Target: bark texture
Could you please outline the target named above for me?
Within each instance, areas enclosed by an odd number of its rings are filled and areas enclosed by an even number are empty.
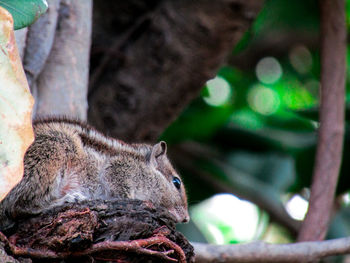
[[[320,124],[315,165],[309,203],[309,210],[303,223],[298,238],[299,241],[317,240],[323,240],[327,232],[331,216],[342,156],[343,138],[344,133],[345,91],[346,28],[345,19],[345,4],[344,0],[320,0],[321,18],[321,92]]]
[[[217,1],[201,0],[187,1],[183,0],[175,1],[168,0],[147,2],[134,0],[127,3],[120,1],[110,2],[96,1],[94,8],[95,20],[92,53],[92,71],[89,95],[89,121],[99,129],[113,136],[129,141],[154,141],[160,134],[178,115],[191,100],[197,96],[203,85],[208,79],[212,78],[227,56],[254,19],[261,7],[263,0],[221,0]],[[105,35],[113,35],[111,39],[104,38]],[[103,30],[110,34],[102,34]],[[113,12],[113,16],[108,15]]]
[[[126,200],[92,201],[65,205],[47,211],[38,216],[19,221],[15,227],[7,231],[5,236],[0,233],[0,241],[4,243],[8,253],[16,257],[28,258],[35,262],[58,262],[92,262],[104,262],[108,261],[127,262],[174,262],[193,262],[194,255],[193,248],[181,233],[175,231],[175,223],[166,211],[160,208],[156,209],[149,203],[136,200],[124,199]]]
[[[5,243],[1,242],[0,243],[0,262],[11,263],[32,263],[31,259],[26,259],[22,258],[16,259],[15,258],[10,256],[6,253],[5,248],[6,247]]]

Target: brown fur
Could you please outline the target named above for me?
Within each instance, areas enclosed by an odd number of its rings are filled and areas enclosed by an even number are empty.
[[[39,213],[45,209],[68,202],[74,202],[82,200],[91,200],[117,198],[130,198],[150,201],[156,206],[162,206],[168,209],[178,222],[187,222],[189,218],[187,207],[187,199],[183,183],[178,190],[172,182],[174,177],[179,177],[171,165],[166,155],[166,144],[161,142],[153,146],[145,144],[127,144],[119,140],[107,137],[89,126],[73,120],[63,119],[46,119],[34,123],[35,141],[28,150],[24,159],[24,176],[20,183],[15,187],[0,204],[0,229],[9,226],[13,220],[27,215]]]

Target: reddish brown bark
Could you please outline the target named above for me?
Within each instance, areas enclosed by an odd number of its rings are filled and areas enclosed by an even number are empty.
[[[330,220],[334,198],[335,191],[342,157],[342,149],[344,129],[344,100],[346,44],[345,5],[344,0],[320,0],[321,18],[321,91],[320,124],[318,142],[309,206],[309,210],[299,233],[298,241],[321,240],[325,238]]]
[[[1,248],[3,246],[8,254],[17,258],[22,257],[49,262],[58,262],[54,259],[61,259],[61,262],[91,262],[91,258],[101,261],[126,262],[146,262],[150,260],[154,262],[193,262],[194,257],[193,248],[182,234],[175,230],[175,223],[164,208],[155,208],[151,203],[138,200],[124,199],[116,199],[109,201],[88,201],[80,203],[68,204],[45,211],[39,215],[35,215],[31,217],[19,218],[14,226],[4,232],[6,235],[0,232],[0,259],[2,263]]]

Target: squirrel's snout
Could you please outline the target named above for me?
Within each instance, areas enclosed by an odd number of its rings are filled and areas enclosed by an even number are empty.
[[[169,209],[169,211],[175,218],[178,224],[179,223],[188,223],[190,219],[190,217],[188,213],[187,208],[186,210],[181,207],[177,207],[179,208],[175,208]]]
[[[182,223],[188,223],[190,220],[190,218],[188,214],[183,220]]]

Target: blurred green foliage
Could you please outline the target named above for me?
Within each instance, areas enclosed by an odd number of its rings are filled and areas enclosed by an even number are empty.
[[[199,145],[204,146],[206,150],[198,153],[195,149],[191,154],[191,144],[188,148],[190,153],[188,157],[192,170],[177,161],[177,165],[184,177],[188,190],[191,203],[196,203],[223,190],[215,183],[221,183],[231,192],[252,195],[258,193],[259,198],[267,198],[272,202],[282,203],[282,197],[291,193],[299,193],[310,186],[317,139],[320,67],[319,49],[317,44],[319,27],[318,1],[310,0],[285,1],[269,0],[252,26],[232,52],[232,56],[239,55],[246,51],[255,52],[251,47],[257,47],[261,43],[279,43],[277,56],[273,47],[262,53],[257,55],[252,67],[240,69],[240,65],[228,65],[220,69],[216,78],[208,82],[201,94],[164,133],[161,138],[174,146],[184,145],[194,141]],[[344,155],[337,195],[340,195],[350,190],[350,152],[349,115],[348,113],[346,136],[344,144]],[[339,211],[328,235],[332,237],[350,234],[350,222],[344,218],[350,208],[346,207]],[[282,42],[266,41],[272,38],[278,38],[279,34],[300,36],[300,41],[291,47]],[[348,69],[346,85],[346,102],[350,104],[350,72]],[[303,41],[305,34],[316,37],[316,45],[308,45],[310,41]],[[347,0],[347,25],[350,30],[350,0]],[[224,88],[228,83],[229,91]],[[201,173],[207,176],[202,178]],[[350,63],[348,51],[348,64]]]

